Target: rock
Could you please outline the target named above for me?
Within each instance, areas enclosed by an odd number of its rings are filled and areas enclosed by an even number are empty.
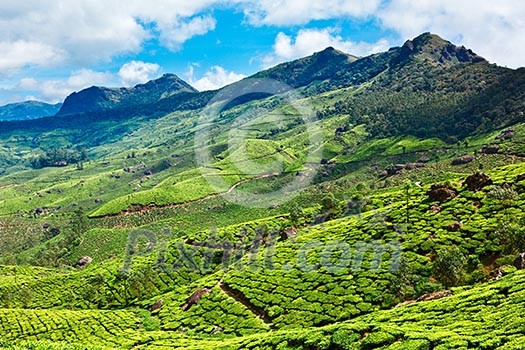
[[[132,171],[133,170],[129,167],[127,167],[123,169],[124,172],[131,173]]]
[[[393,176],[398,174],[407,168],[408,167],[404,164],[396,164],[392,166],[391,166],[385,170],[387,174],[386,178],[387,177]]]
[[[77,260],[77,264],[78,268],[83,269],[92,262],[93,259],[92,258],[88,256],[83,256],[85,257],[82,257]]]
[[[467,177],[464,183],[470,191],[478,191],[484,188],[485,187],[492,185],[492,181],[490,177],[486,174],[477,172]]]
[[[427,193],[431,201],[435,201],[444,202],[457,196],[457,194],[456,190],[444,185],[438,184],[433,184],[430,189]]]
[[[417,168],[417,165],[414,163],[407,163],[405,167],[405,169],[409,170],[413,170]]]
[[[516,258],[514,262],[514,266],[519,270],[525,270],[525,253],[520,253],[517,258]]]
[[[153,175],[153,174],[152,170],[146,170],[144,173],[144,175],[149,176]]]
[[[56,227],[54,227],[50,229],[50,232],[53,237],[58,235],[60,233],[60,229]]]
[[[207,288],[203,288],[199,290],[198,290],[192,294],[189,298],[186,299],[186,303],[182,306],[182,311],[186,311],[190,309],[192,305],[194,305],[198,303],[203,295],[207,294],[211,292],[211,289]]]
[[[457,221],[447,226],[446,229],[450,232],[456,232],[460,230],[462,228],[463,224],[460,222]]]
[[[430,158],[426,156],[423,156],[419,158],[416,162],[417,163],[424,163],[422,164],[430,162],[431,159]]]
[[[440,206],[436,204],[437,205],[432,205],[430,209],[433,213],[440,213],[442,210],[441,206]]]
[[[44,212],[43,208],[36,208],[34,211],[34,213],[39,215],[43,213]]]
[[[99,198],[97,198],[93,201],[96,203],[100,203],[103,201]]]
[[[320,164],[324,165],[328,164],[328,160],[329,161],[327,158],[323,158],[322,160],[321,158]]]
[[[219,326],[215,326],[212,332],[213,335],[218,334],[223,332],[224,330],[223,328]]]
[[[417,302],[428,301],[435,300],[443,298],[452,296],[453,294],[453,292],[449,290],[445,290],[443,291],[438,292],[427,294],[426,294],[416,299]]]
[[[455,159],[452,161],[452,165],[462,165],[470,163],[477,159],[476,158],[476,157],[471,155],[467,155]]]
[[[509,140],[510,139],[515,135],[515,131],[511,129],[509,129],[501,132],[497,137],[499,139]]]
[[[519,182],[524,181],[525,179],[525,174],[522,174],[518,175],[516,179],[516,183]]]
[[[480,151],[480,153],[485,154],[489,154],[489,155],[493,154],[497,154],[500,152],[500,148],[498,145],[494,145],[490,146],[484,145]]]
[[[293,227],[289,227],[291,228],[287,228],[283,231],[281,233],[280,237],[282,241],[287,240],[295,236],[297,229]]]
[[[161,308],[163,305],[164,300],[162,299],[159,300],[148,309],[152,312],[157,310]]]
[[[504,271],[510,267],[509,265],[503,265],[497,269],[496,276],[495,275],[494,280],[498,280],[505,276],[507,273]]]
[[[42,226],[43,229],[48,229],[50,226],[51,225],[47,222],[44,222]]]

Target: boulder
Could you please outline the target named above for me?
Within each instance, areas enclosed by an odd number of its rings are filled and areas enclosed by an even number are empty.
[[[509,140],[510,139],[515,135],[515,131],[511,129],[508,129],[503,131],[496,137],[499,139]]]
[[[435,201],[444,202],[457,196],[457,194],[456,190],[449,187],[445,185],[437,184],[433,184],[430,189],[427,193],[431,201]]]
[[[510,267],[509,265],[504,265],[500,267],[499,267],[496,272],[496,277],[495,275],[494,280],[498,280],[508,274],[506,273],[508,272],[504,271]]]
[[[514,266],[519,270],[525,270],[525,253],[520,253],[517,258],[516,258],[514,262]]]
[[[430,162],[431,159],[430,158],[426,156],[423,156],[419,158],[416,162],[417,163],[426,163]]]
[[[452,165],[462,165],[470,163],[476,160],[476,157],[471,155],[467,155],[455,159],[452,161]]]
[[[492,181],[490,177],[486,174],[477,172],[467,177],[464,183],[470,191],[478,191],[484,188],[485,187],[492,185]]]
[[[456,232],[460,230],[462,228],[463,224],[460,222],[456,221],[446,227],[446,229],[450,232]]]
[[[430,207],[430,211],[434,213],[440,213],[442,210],[441,206],[440,206],[436,204],[437,205],[433,205]]]
[[[481,148],[480,153],[485,154],[490,154],[488,155],[497,154],[500,152],[500,147],[497,145],[492,145],[490,146],[486,145]]]
[[[281,232],[280,237],[282,241],[290,239],[296,235],[297,229],[293,227],[290,227]]]
[[[77,264],[78,268],[83,269],[92,262],[93,259],[92,258],[88,256],[83,256],[85,257],[81,257],[77,260]]]

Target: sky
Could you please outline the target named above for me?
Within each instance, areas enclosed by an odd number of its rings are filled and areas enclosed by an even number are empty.
[[[219,88],[263,69],[320,51],[329,46],[357,56],[364,56],[398,46],[424,32],[433,32],[459,45],[464,45],[494,63],[512,68],[525,67],[525,1],[505,0],[219,0],[19,0],[0,0],[0,105],[27,100],[38,100],[51,103],[61,102],[69,94],[91,86],[128,87],[154,79],[166,73],[174,73],[201,91]]]

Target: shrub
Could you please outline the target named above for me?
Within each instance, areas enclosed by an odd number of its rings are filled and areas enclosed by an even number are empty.
[[[459,285],[462,282],[464,275],[466,263],[466,258],[462,251],[456,246],[441,248],[437,253],[436,257],[433,263],[433,273],[437,280],[445,286],[450,287]]]

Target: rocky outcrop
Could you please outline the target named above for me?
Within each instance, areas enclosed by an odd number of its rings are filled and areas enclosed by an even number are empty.
[[[492,181],[490,177],[486,174],[477,172],[467,177],[464,183],[464,184],[469,190],[474,191],[478,191],[484,188],[485,187],[492,185]]]
[[[79,258],[77,261],[77,266],[79,269],[83,269],[89,265],[93,260],[92,258],[88,256],[86,256]]]
[[[445,185],[437,184],[431,185],[431,189],[427,192],[430,200],[433,201],[445,202],[450,199],[454,198],[458,195],[457,194],[456,190]]]
[[[516,258],[514,262],[514,266],[519,270],[525,270],[525,253],[520,253],[517,258]]]
[[[462,165],[470,163],[476,160],[476,157],[471,155],[467,155],[455,159],[452,161],[452,165]]]

